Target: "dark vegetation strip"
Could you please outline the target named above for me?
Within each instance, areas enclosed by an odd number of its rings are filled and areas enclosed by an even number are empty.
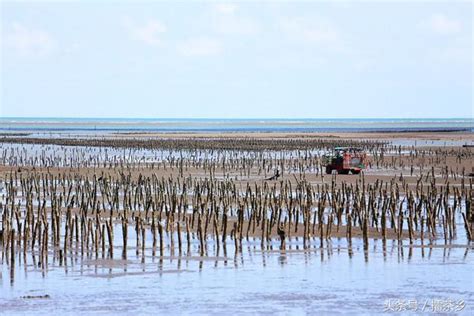
[[[363,149],[370,150],[383,147],[387,143],[379,141],[332,139],[267,139],[245,138],[182,138],[178,139],[166,138],[134,138],[118,139],[104,138],[100,139],[88,138],[33,138],[11,137],[0,137],[0,143],[36,144],[45,145],[76,146],[99,147],[128,148],[157,149],[168,149],[172,150],[187,149],[197,149],[204,150],[208,149],[231,150],[254,150],[258,151],[267,150],[296,150],[320,148],[331,148],[337,146],[344,146],[359,147]]]

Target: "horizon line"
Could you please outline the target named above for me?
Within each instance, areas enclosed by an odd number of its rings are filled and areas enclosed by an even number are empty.
[[[135,119],[148,120],[152,119],[173,120],[352,120],[357,119],[362,120],[373,119],[388,120],[392,119],[399,120],[420,119],[422,120],[445,119],[469,119],[474,120],[474,117],[318,117],[247,117],[105,117],[79,116],[75,117],[71,116],[0,116],[0,119],[76,119]]]

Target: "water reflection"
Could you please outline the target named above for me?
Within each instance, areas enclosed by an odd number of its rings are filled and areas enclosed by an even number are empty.
[[[243,268],[248,261],[254,266],[258,263],[264,269],[270,260],[277,258],[279,265],[284,266],[303,257],[305,264],[310,264],[314,255],[318,256],[321,263],[329,263],[334,256],[346,256],[351,260],[355,260],[362,255],[365,263],[374,260],[374,264],[385,262],[409,263],[427,258],[431,261],[434,251],[437,251],[436,259],[444,263],[460,259],[464,262],[470,262],[469,252],[474,248],[474,244],[456,244],[452,243],[442,244],[436,244],[436,242],[411,244],[401,241],[374,240],[370,250],[359,240],[350,240],[346,242],[341,239],[335,242],[327,242],[325,248],[314,244],[304,249],[300,244],[290,243],[284,251],[272,244],[267,245],[262,248],[258,246],[258,242],[240,248],[236,251],[233,245],[225,245],[219,246],[209,243],[206,256],[201,256],[198,245],[191,246],[180,255],[171,248],[162,256],[157,256],[154,248],[142,248],[138,254],[131,255],[137,249],[128,249],[127,254],[121,259],[115,259],[107,252],[98,257],[86,252],[71,251],[67,255],[51,250],[42,258],[36,251],[28,253],[6,251],[1,261],[3,278],[8,278],[13,286],[16,274],[23,268],[25,274],[40,272],[43,277],[47,277],[48,271],[64,271],[65,275],[77,273],[81,275],[102,274],[105,268],[110,275],[120,270],[125,274],[129,272],[148,272],[153,271],[153,267],[158,267],[158,271],[163,272],[173,266],[177,271],[182,269],[182,261],[187,262],[184,270],[188,270],[190,262],[198,262],[198,270],[209,268],[208,262],[212,262],[212,268],[220,268],[220,262],[223,262],[223,267],[227,266],[228,261],[232,261],[235,269]]]
[[[233,242],[218,246],[212,242],[208,243],[207,256],[200,256],[199,244],[192,244],[180,254],[168,247],[162,256],[154,255],[153,247],[140,248],[139,255],[133,247],[127,251],[126,259],[115,258],[107,251],[97,257],[73,248],[60,259],[60,253],[50,248],[46,259],[36,252],[13,254],[7,251],[1,262],[2,271],[0,305],[23,311],[24,304],[15,300],[24,295],[49,295],[51,301],[59,300],[65,304],[64,309],[92,304],[91,297],[97,295],[107,297],[118,290],[129,291],[123,293],[124,297],[148,297],[149,293],[140,288],[179,288],[181,292],[176,291],[166,292],[166,299],[177,305],[170,312],[178,312],[183,294],[190,298],[203,313],[210,312],[213,304],[224,304],[229,301],[229,293],[237,293],[235,298],[245,297],[242,288],[268,294],[266,298],[272,305],[285,307],[284,302],[292,302],[289,290],[303,297],[316,297],[325,293],[325,298],[318,298],[319,305],[308,311],[323,311],[354,297],[367,306],[382,303],[373,297],[384,297],[390,293],[398,293],[393,297],[425,295],[439,293],[453,293],[466,300],[466,304],[474,304],[473,284],[465,281],[466,268],[474,263],[471,253],[474,244],[449,243],[433,240],[426,244],[402,242],[394,240],[371,240],[367,249],[361,239],[353,238],[352,240],[338,239],[326,242],[324,247],[317,241],[310,244],[305,248],[295,240],[288,240],[286,250],[280,250],[279,243],[261,245],[259,241],[250,241],[242,244],[242,249],[236,252]],[[204,306],[193,297],[210,293],[212,304]],[[242,310],[253,307],[256,297],[238,301]],[[133,306],[124,299],[124,311]],[[145,304],[147,311],[153,311],[152,305]],[[73,288],[85,298],[78,297]],[[32,308],[43,304],[34,302]],[[74,301],[63,302],[73,296]],[[362,311],[361,306],[351,306]]]

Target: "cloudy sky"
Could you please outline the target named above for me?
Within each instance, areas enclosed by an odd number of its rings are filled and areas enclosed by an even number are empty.
[[[383,1],[315,2],[193,2],[71,1],[28,2],[16,1],[1,1],[1,47],[0,116],[85,117],[173,117],[246,118],[419,117],[473,117],[473,98],[472,26],[473,4],[469,1],[411,1],[387,2]]]

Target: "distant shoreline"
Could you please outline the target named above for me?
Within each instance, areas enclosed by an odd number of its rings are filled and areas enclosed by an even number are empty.
[[[106,134],[119,133],[123,134],[176,133],[223,133],[227,134],[236,133],[399,133],[428,132],[445,133],[474,132],[474,119],[470,118],[422,119],[397,119],[385,118],[349,119],[345,118],[335,119],[305,119],[299,118],[277,119],[266,118],[256,119],[140,119],[132,118],[128,119],[84,118],[7,118],[0,118],[0,132],[11,132],[37,134],[42,133],[69,133]]]
[[[343,142],[348,140],[380,142],[406,146],[418,145],[425,146],[453,146],[474,145],[474,133],[470,131],[436,130],[423,131],[381,132],[290,132],[193,132],[186,131],[182,132],[165,132],[159,133],[155,132],[85,133],[8,133],[0,133],[0,146],[7,143],[26,144],[42,144],[72,146],[114,147],[118,144],[114,142],[124,143],[118,147],[129,146],[130,141],[136,147],[146,147],[153,145],[158,148],[163,146],[172,148],[173,144],[168,141],[188,142],[207,142],[211,141],[226,142],[234,140],[267,141],[271,140],[279,142],[292,141],[297,141],[304,145],[308,142],[334,140]]]
[[[45,133],[54,133],[89,132],[92,134],[103,132],[103,133],[124,134],[147,134],[160,133],[164,134],[171,133],[238,133],[242,132],[251,133],[323,133],[327,132],[356,133],[447,133],[474,132],[474,128],[396,128],[323,128],[292,128],[288,127],[274,128],[234,128],[230,127],[222,128],[106,128],[102,127],[94,128],[55,128],[47,127],[43,128],[25,127],[0,127],[0,134],[11,134],[8,132],[20,134]]]
[[[131,118],[127,119],[109,118],[5,118],[0,118],[0,135],[32,137],[69,137],[73,136],[86,137],[161,137],[179,134],[186,134],[190,136],[197,136],[208,135],[212,136],[221,135],[229,136],[242,135],[253,137],[264,135],[272,137],[282,134],[291,137],[298,135],[304,135],[304,137],[316,137],[322,134],[364,134],[370,138],[395,134],[405,135],[415,133],[430,133],[458,135],[464,133],[469,134],[474,132],[474,119],[468,118],[448,118],[444,119],[434,118],[417,119],[413,118],[404,119],[398,118],[334,119],[305,119],[299,118],[277,119],[271,118],[249,119],[170,119],[161,119],[157,118],[141,119]]]

